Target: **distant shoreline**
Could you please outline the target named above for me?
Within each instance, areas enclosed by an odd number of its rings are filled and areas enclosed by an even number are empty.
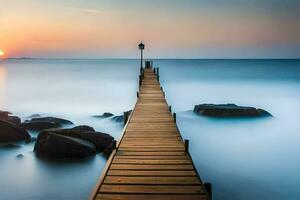
[[[300,58],[147,58],[149,59],[144,59],[147,60],[300,60]],[[14,57],[10,58],[0,58],[0,60],[43,60],[140,60],[140,58],[43,58],[25,57]]]

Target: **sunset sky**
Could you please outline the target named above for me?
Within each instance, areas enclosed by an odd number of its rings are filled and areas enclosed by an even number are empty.
[[[132,58],[137,57],[137,44],[142,40],[146,43],[146,57],[173,58],[300,58],[300,0],[150,0],[49,0],[0,0],[0,49],[9,57],[78,58]]]

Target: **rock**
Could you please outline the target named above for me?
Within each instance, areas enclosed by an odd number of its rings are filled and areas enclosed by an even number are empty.
[[[99,132],[95,132],[93,128],[88,126],[78,126],[73,128],[67,129],[56,129],[44,130],[42,133],[46,132],[51,133],[53,133],[65,136],[72,137],[88,141],[92,143],[96,146],[98,152],[101,152],[105,150],[114,140],[114,138],[108,134],[103,133]]]
[[[270,113],[262,109],[252,107],[238,106],[234,104],[199,104],[201,105],[196,105],[194,108],[194,112],[205,116],[218,117],[261,117],[272,116]]]
[[[112,117],[112,120],[116,122],[119,122],[120,123],[124,121],[124,115],[119,115],[121,116],[116,116]]]
[[[77,126],[70,129],[71,130],[86,131],[93,131],[94,132],[95,131],[94,128],[93,128],[89,126],[83,125],[79,125],[81,126]]]
[[[15,116],[12,115],[12,113],[5,111],[0,111],[0,120],[9,122],[19,126],[21,123],[21,119],[19,117]]]
[[[23,154],[19,154],[15,157],[18,159],[20,159],[24,157],[24,155]]]
[[[131,110],[124,112],[123,115],[116,116],[111,113],[107,112],[106,112],[101,115],[95,115],[92,117],[101,118],[109,118],[116,122],[122,123],[125,122],[124,119],[126,117],[128,118],[130,114],[133,111]]]
[[[104,152],[106,156],[110,155],[115,143],[114,138],[109,135],[104,133],[96,132],[92,127],[86,126],[75,126],[77,127],[66,129],[50,129],[42,131],[39,135],[36,143],[34,149],[38,156],[42,156],[56,158],[81,158],[89,156],[94,154],[98,152]],[[79,146],[78,147],[78,143],[85,146],[84,148]],[[94,151],[90,152],[92,146]],[[81,149],[84,152],[80,153]],[[64,143],[66,143],[64,147]],[[85,147],[88,146],[89,148]]]
[[[19,141],[30,140],[31,137],[30,137],[29,133],[25,130],[12,123],[0,120],[0,142],[15,142]]]
[[[124,115],[116,116],[112,117],[112,121],[113,120],[117,122],[121,122],[119,123],[124,122],[125,125],[125,117],[127,117],[127,120],[130,115],[132,111],[133,110],[128,110],[130,111],[126,111],[122,114]]]
[[[21,125],[21,119],[19,117],[15,116],[8,116],[7,121],[19,126]]]
[[[11,149],[20,148],[21,146],[16,144],[10,143],[6,144],[2,144],[1,143],[0,148],[5,149]]]
[[[106,112],[101,115],[95,115],[92,117],[101,118],[108,118],[114,116],[112,113]]]
[[[36,118],[40,118],[42,116],[39,114],[33,114],[27,117],[29,119]]]
[[[11,113],[7,111],[1,111],[0,109],[0,118],[5,117],[12,114],[13,113]]]
[[[85,140],[80,139],[50,132],[45,131],[39,134],[37,141],[34,147],[34,150],[37,155],[37,156],[41,157],[54,158],[70,158],[72,159],[79,158],[79,159],[88,157],[93,155],[97,153],[96,148],[94,144]]]
[[[102,151],[103,155],[105,155],[106,158],[108,158],[112,152],[116,147],[116,141],[114,140],[110,145],[106,147],[106,148],[103,152]]]
[[[26,120],[26,122],[37,122],[35,121],[44,122],[51,122],[59,124],[62,126],[65,125],[74,125],[71,121],[64,119],[53,117],[41,117],[37,118],[33,118],[30,120]]]
[[[27,121],[21,124],[21,126],[22,128],[33,131],[38,131],[38,132],[42,130],[53,128],[57,128],[61,127],[61,125],[57,123],[53,122],[37,121]]]
[[[28,130],[37,131],[39,131],[51,128],[61,128],[59,127],[74,125],[71,121],[59,118],[51,117],[38,117],[40,118],[35,118],[28,120],[21,124],[22,127]]]

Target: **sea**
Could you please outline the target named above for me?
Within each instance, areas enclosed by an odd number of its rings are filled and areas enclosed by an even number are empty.
[[[291,200],[300,200],[300,60],[294,59],[152,59],[154,67],[159,67],[160,81],[166,95],[167,102],[177,114],[177,125],[184,139],[189,139],[191,155],[203,182],[211,182],[213,190],[213,199],[218,200],[286,199]],[[139,59],[0,59],[0,110],[9,111],[25,120],[34,114],[58,117],[70,120],[76,125],[90,125],[98,131],[110,134],[118,140],[122,135],[123,124],[107,119],[99,119],[91,116],[109,112],[118,115],[133,108],[137,99],[138,81],[140,63]],[[101,174],[107,159],[100,154],[85,160],[73,161],[56,161],[42,160],[36,157],[33,151],[34,144],[19,143],[20,148],[0,148],[0,199],[29,200],[79,200],[88,198]],[[232,103],[243,106],[251,106],[261,108],[271,113],[273,118],[246,119],[219,119],[201,116],[193,113],[194,106],[203,103],[212,103],[217,104]],[[37,137],[37,133],[30,133],[33,137]],[[21,153],[23,157],[16,157]]]

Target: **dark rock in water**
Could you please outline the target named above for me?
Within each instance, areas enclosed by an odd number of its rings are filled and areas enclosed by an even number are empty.
[[[77,138],[81,139],[86,140],[92,143],[96,146],[98,152],[101,152],[107,148],[114,140],[114,138],[108,134],[103,133],[99,132],[95,132],[91,127],[87,128],[89,126],[85,126],[84,130],[83,127],[84,126],[78,126],[73,128],[67,129],[58,129],[46,130],[41,133],[48,132],[66,136],[71,137]]]
[[[15,157],[19,159],[20,159],[24,157],[24,155],[23,154],[19,154]]]
[[[110,154],[112,153],[115,148],[116,150],[116,147],[117,141],[114,140],[110,145],[106,147],[106,148],[102,153],[106,156],[104,157],[109,158]]]
[[[39,114],[33,114],[27,117],[28,118],[30,119],[35,118],[40,118],[42,116]]]
[[[20,124],[21,126],[21,119],[19,117],[15,116],[8,116],[7,121],[19,126]]]
[[[107,134],[98,132],[95,132],[93,128],[88,126],[77,126],[77,127],[66,129],[50,129],[42,131],[38,137],[35,146],[35,151],[40,151],[39,146],[45,144],[44,139],[45,141],[45,137],[52,134],[61,136],[73,139],[78,139],[78,140],[87,142],[94,145],[96,153],[97,152],[101,152],[105,151],[106,154],[111,154],[109,153],[113,150],[108,149],[111,148],[113,143],[114,143],[114,138]],[[43,153],[39,155],[44,155]],[[50,143],[50,145],[52,144],[54,143]],[[65,154],[62,155],[65,156]]]
[[[0,118],[4,116],[4,117],[12,114],[11,112],[5,111],[0,110]]]
[[[112,120],[116,122],[123,122],[124,120],[124,116],[122,115],[118,115],[120,116],[116,116],[112,117]]]
[[[106,112],[101,115],[95,115],[92,117],[101,118],[108,118],[114,116],[112,113]]]
[[[5,111],[0,111],[0,120],[6,121],[14,124],[19,126],[21,123],[21,119],[19,117],[11,115],[12,113]]]
[[[94,128],[93,128],[89,126],[83,125],[79,125],[81,126],[77,126],[70,129],[68,130],[72,130],[85,131],[90,131],[94,132],[95,131]]]
[[[71,121],[59,118],[51,117],[42,117],[38,118],[34,118],[29,120],[26,120],[23,124],[22,122],[22,127],[26,128],[26,129],[35,131],[39,131],[51,128],[59,128],[63,126],[74,125]]]
[[[119,123],[124,122],[125,122],[124,119],[125,121],[125,117],[127,117],[127,120],[130,115],[132,111],[133,110],[130,110],[125,112],[124,111],[123,115],[111,117],[113,118],[111,119],[117,122],[121,122]]]
[[[22,128],[33,131],[39,131],[52,128],[57,128],[61,127],[61,125],[57,123],[53,122],[37,121],[27,121],[21,124],[21,126]]]
[[[132,111],[133,110],[131,110],[124,112],[123,115],[115,116],[111,113],[106,112],[102,115],[95,115],[92,117],[101,118],[109,118],[116,122],[120,123],[124,123],[125,124],[129,116]]]
[[[34,118],[30,120],[26,120],[26,122],[35,122],[39,121],[40,122],[51,122],[59,124],[62,126],[65,125],[73,125],[73,123],[71,121],[64,119],[53,117],[40,117],[38,118]]]
[[[96,148],[94,144],[85,140],[80,139],[50,132],[43,132],[39,134],[37,141],[34,147],[34,151],[36,152],[37,156],[51,158],[70,158],[72,159],[79,158],[79,159],[88,157],[93,155],[97,153]]]
[[[30,140],[31,137],[30,137],[29,133],[25,130],[12,123],[0,120],[0,142],[14,142],[19,141]]]
[[[16,144],[10,143],[6,144],[4,144],[0,145],[0,150],[1,148],[6,149],[11,149],[20,148],[21,146]]]
[[[238,106],[234,104],[199,104],[201,105],[197,105],[193,108],[195,113],[207,116],[216,117],[263,117],[272,116],[270,113],[262,109],[252,107]]]

